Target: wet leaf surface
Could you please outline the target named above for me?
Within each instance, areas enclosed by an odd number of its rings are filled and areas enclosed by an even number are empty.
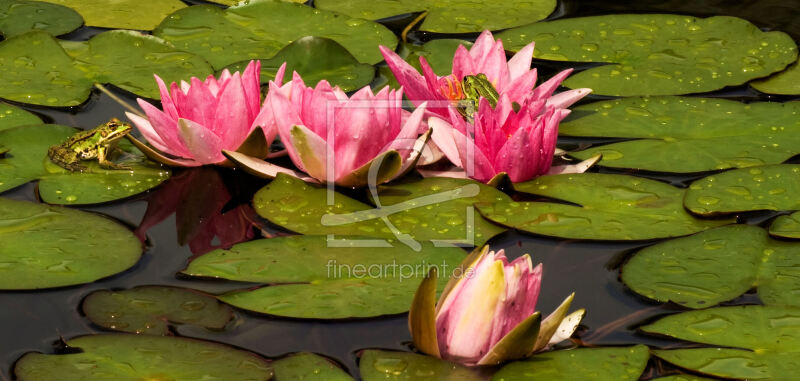
[[[373,64],[383,60],[378,45],[396,46],[397,38],[390,30],[379,24],[367,20],[351,18],[340,14],[314,9],[304,5],[271,0],[264,0],[236,6],[223,10],[217,7],[208,5],[192,6],[170,15],[154,30],[154,34],[167,40],[180,49],[205,57],[215,68],[219,69],[237,62],[261,58],[270,58],[290,42],[309,35],[333,39],[342,45],[362,63]]]
[[[419,253],[401,244],[391,247],[368,246],[367,237],[339,237],[331,241],[325,236],[291,236],[257,240],[235,245],[230,250],[216,250],[193,260],[183,272],[188,275],[220,278],[237,281],[266,283],[274,285],[252,290],[236,291],[220,296],[220,300],[237,307],[265,314],[302,318],[335,319],[353,317],[367,317],[402,313],[408,310],[415,291],[430,266],[436,266],[441,269],[454,269],[463,259],[465,251],[454,247],[435,247],[427,242]],[[446,277],[441,283],[442,288],[447,281]]]
[[[354,91],[369,84],[375,75],[375,69],[371,65],[360,63],[342,46],[333,40],[325,38],[309,36],[296,40],[279,51],[274,57],[267,59],[262,59],[261,81],[265,84],[274,78],[279,67],[285,62],[287,63],[286,72],[284,83],[291,80],[291,76],[294,71],[299,72],[307,86],[314,87],[320,80],[326,80],[334,86],[338,86],[345,92]],[[230,71],[243,71],[250,60],[228,66]],[[324,61],[318,57],[325,57]]]
[[[8,104],[0,102],[0,131],[15,127],[29,125],[37,125],[43,123],[39,117],[32,113]]]
[[[507,49],[517,51],[532,41],[536,42],[535,58],[559,61],[598,62],[611,63],[572,75],[563,83],[571,88],[591,87],[594,94],[625,96],[648,95],[673,95],[706,92],[744,83],[782,70],[797,58],[797,47],[789,36],[781,32],[763,32],[746,20],[725,16],[702,18],[663,14],[617,14],[611,15],[571,18],[531,24],[500,33],[497,37],[503,39]]]
[[[64,208],[0,198],[0,266],[0,290],[19,290],[61,287],[92,282],[124,271],[137,263],[142,253],[142,244],[127,228],[101,216]]]
[[[60,35],[68,33],[78,28],[84,23],[80,15],[70,8],[54,4],[39,1],[17,0],[7,0],[0,3],[0,34],[7,38],[34,30],[41,30],[54,35]]]
[[[795,210],[800,209],[800,200],[796,196],[800,191],[800,165],[781,164],[777,165],[738,169],[709,176],[693,182],[686,193],[684,204],[691,212],[699,215],[710,216],[737,212],[761,210]]]
[[[693,309],[710,307],[738,297],[756,286],[763,303],[800,306],[800,245],[771,239],[763,229],[748,225],[731,225],[650,246],[636,253],[622,268],[622,280],[632,290],[646,297],[662,302],[670,301]]]
[[[109,83],[147,98],[158,98],[158,90],[152,74],[156,73],[168,83],[195,76],[204,77],[212,72],[211,66],[201,58],[185,52],[178,51],[162,40],[136,32],[116,30],[102,33],[95,36],[87,42],[60,41],[41,31],[31,32],[0,42],[0,69],[13,80],[0,83],[0,97],[19,102],[47,106],[76,106],[86,102],[95,83]],[[37,49],[29,48],[37,45]]]
[[[624,175],[586,173],[543,176],[531,181],[515,184],[517,191],[564,201],[578,205],[542,201],[526,202],[507,201],[477,204],[478,209],[483,216],[499,224],[531,233],[562,238],[596,240],[644,240],[687,235],[732,222],[728,220],[702,220],[693,217],[682,208],[684,190],[658,181]]]
[[[258,214],[276,224],[293,231],[304,234],[361,235],[416,244],[411,241],[459,242],[478,246],[505,230],[483,219],[471,207],[476,202],[511,201],[508,196],[494,188],[468,180],[433,178],[411,181],[407,183],[379,187],[379,199],[383,208],[379,209],[336,192],[332,204],[328,205],[326,188],[314,186],[287,175],[280,174],[271,183],[257,192],[254,199],[254,206]],[[399,230],[399,237],[393,233],[392,226]],[[467,226],[474,226],[474,237],[471,230]],[[389,225],[382,218],[388,219]]]
[[[790,215],[785,215],[777,217],[769,227],[769,233],[773,236],[783,238],[800,239],[800,212],[796,212]]]
[[[361,356],[359,367],[363,381],[394,380],[440,381],[477,381],[486,379],[469,368],[432,357],[414,353],[377,350],[365,350]]]
[[[26,354],[16,363],[14,371],[20,381],[42,381],[57,380],[62,381],[107,380],[130,381],[153,380],[197,380],[206,379],[254,381],[271,380],[273,372],[268,361],[254,354],[216,343],[183,338],[125,334],[110,334],[85,336],[67,341],[68,347],[80,349],[81,353],[54,355],[35,353]]]
[[[427,15],[418,30],[439,33],[465,33],[480,32],[486,29],[493,30],[505,29],[537,21],[545,18],[555,10],[557,3],[553,0],[537,0],[515,1],[511,0],[491,1],[482,0],[474,1],[450,0],[315,0],[314,5],[318,8],[343,13],[352,17],[376,20],[398,15],[428,11]]]
[[[233,317],[233,311],[228,307],[220,303],[212,296],[190,289],[161,286],[142,286],[130,289],[118,291],[102,290],[89,294],[82,303],[82,311],[93,323],[108,329],[125,332],[153,335],[170,335],[170,324],[189,324],[217,330],[223,329]]]
[[[274,361],[272,364],[275,374],[274,381],[348,381],[354,380],[348,374],[329,360],[320,356],[310,353],[299,353]]]
[[[689,173],[781,163],[800,153],[800,102],[773,103],[763,102],[744,103],[721,99],[678,97],[654,97],[650,98],[631,98],[603,101],[573,108],[574,118],[561,124],[559,134],[569,136],[623,138],[631,138],[636,140],[608,144],[573,153],[574,157],[585,160],[599,153],[603,155],[600,165],[608,167],[633,169],[662,172]]]
[[[171,13],[187,6],[179,0],[115,0],[111,2],[104,0],[41,0],[48,2],[63,5],[75,9],[83,18],[87,25],[97,27],[142,30],[151,30],[156,27],[161,20]]]
[[[710,348],[667,350],[652,351],[654,355],[678,366],[702,373],[726,378],[745,379],[792,380],[800,368],[799,356],[800,348],[800,336],[798,332],[800,325],[800,309],[791,307],[767,306],[754,306],[743,306],[720,307],[671,315],[641,329],[647,333],[671,336],[678,339],[736,349]]]
[[[645,368],[649,358],[649,351],[646,346],[641,345],[632,347],[584,348],[569,350],[562,350],[537,354],[527,360],[513,362],[503,367],[492,377],[492,381],[539,380],[564,381],[629,381],[638,380]]]
[[[763,93],[787,95],[795,95],[800,94],[800,65],[796,62],[784,71],[776,74],[766,79],[757,81],[751,82],[751,87]]]
[[[129,197],[146,191],[158,185],[170,176],[170,171],[156,164],[146,161],[141,154],[128,144],[120,143],[120,148],[126,150],[111,159],[116,163],[130,166],[133,170],[109,170],[100,168],[96,161],[84,161],[80,164],[89,168],[84,172],[71,172],[51,162],[46,153],[51,145],[59,144],[79,130],[70,127],[55,125],[36,125],[19,127],[0,131],[0,140],[9,151],[0,160],[0,192],[6,191],[31,181],[39,180],[38,192],[43,201],[54,204],[91,204],[107,202]]]

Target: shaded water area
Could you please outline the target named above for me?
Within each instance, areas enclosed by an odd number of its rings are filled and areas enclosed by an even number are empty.
[[[654,242],[620,243],[580,242],[529,236],[509,231],[489,241],[493,249],[504,249],[511,259],[530,252],[535,263],[542,262],[545,270],[538,310],[551,312],[570,291],[577,293],[573,306],[587,309],[588,313],[576,337],[586,345],[626,345],[642,343],[657,347],[683,346],[676,340],[661,339],[637,333],[636,328],[656,317],[684,309],[675,305],[650,302],[628,290],[619,280],[619,265],[632,250]],[[216,293],[242,288],[242,284],[209,280],[188,279],[177,275],[193,255],[188,245],[180,246],[174,214],[147,231],[147,252],[135,267],[118,275],[90,284],[43,291],[0,292],[0,379],[7,378],[15,361],[27,351],[58,352],[60,339],[105,331],[81,316],[80,303],[85,296],[96,290],[129,288],[142,285],[172,285]],[[175,334],[227,343],[271,358],[298,351],[317,353],[338,361],[348,372],[357,377],[357,352],[369,348],[407,350],[410,342],[406,315],[339,321],[312,321],[268,317],[237,311],[237,322],[225,331],[216,332],[193,326],[179,326]],[[698,16],[731,15],[746,19],[766,30],[782,30],[800,41],[800,1],[755,1],[568,1],[561,2],[553,18],[632,12],[685,14]],[[59,110],[24,106],[53,123],[89,128],[124,114],[124,109],[107,96],[97,92],[85,107]],[[169,189],[163,185],[152,191],[121,202],[80,208],[112,217],[134,229],[144,218],[148,200]],[[266,182],[232,169],[212,169],[219,172],[233,197],[224,208],[231,209],[240,204],[249,204],[254,192]],[[706,95],[742,100],[791,100],[787,97],[770,98],[743,85]],[[3,195],[13,199],[36,201],[35,184],[28,184]],[[761,224],[770,219],[773,214],[752,214],[739,217],[750,223]],[[96,33],[97,29],[83,28],[68,35],[69,39],[82,40]],[[671,176],[645,175],[683,186],[691,179]],[[569,65],[548,63],[540,69],[546,75]],[[747,294],[730,303],[760,303],[756,295]],[[113,90],[132,104],[136,98],[119,90]],[[669,366],[660,363],[650,368],[669,373]],[[275,233],[279,230],[260,220],[265,231]],[[567,145],[593,141],[568,139],[561,141]],[[424,41],[432,36],[417,34],[414,38]]]

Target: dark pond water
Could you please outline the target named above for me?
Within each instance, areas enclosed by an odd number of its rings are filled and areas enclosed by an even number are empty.
[[[584,345],[614,345],[643,343],[655,346],[675,346],[677,341],[663,340],[638,334],[635,328],[656,316],[680,310],[677,306],[650,303],[627,290],[618,279],[618,265],[631,250],[651,243],[589,243],[533,237],[511,232],[494,238],[490,243],[494,249],[504,248],[511,257],[531,252],[535,262],[543,262],[545,270],[539,310],[550,311],[570,292],[576,292],[575,306],[587,308],[588,314],[578,335]],[[82,317],[79,308],[82,299],[94,290],[128,288],[141,285],[171,285],[193,288],[213,293],[241,288],[241,284],[179,278],[175,273],[184,268],[192,254],[189,246],[180,246],[174,214],[147,231],[147,251],[140,263],[128,271],[92,284],[45,291],[0,293],[0,379],[9,379],[14,362],[27,351],[55,352],[61,337],[69,338],[103,331]],[[357,351],[367,348],[406,349],[410,340],[405,315],[373,319],[332,322],[280,319],[239,312],[236,325],[221,333],[188,326],[177,327],[177,334],[227,343],[270,357],[301,351],[315,352],[336,360],[357,377]],[[654,12],[677,13],[701,16],[730,15],[745,18],[762,28],[783,30],[800,41],[800,2],[780,0],[738,1],[725,0],[665,1],[585,1],[569,0],[561,2],[554,18],[628,12]],[[124,109],[106,96],[98,93],[82,108],[60,110],[26,107],[54,123],[92,128],[114,116],[124,116]],[[170,188],[162,187],[124,202],[81,208],[113,217],[134,229],[140,224],[147,208],[147,202]],[[248,204],[252,195],[265,182],[228,169],[214,169],[224,178],[232,196],[225,208],[230,209],[240,204]],[[764,96],[743,86],[724,90],[710,95],[746,100],[767,100]],[[36,191],[33,183],[2,195],[15,199],[36,201]],[[96,33],[96,29],[84,28],[67,36],[71,39],[85,39]],[[770,215],[741,216],[751,223],[760,223],[769,219]],[[669,370],[664,364],[653,364],[646,377]],[[757,297],[747,294],[734,303],[758,303]],[[688,179],[651,176],[679,185]],[[276,232],[264,221],[257,221],[270,233]],[[116,90],[124,98],[133,102],[133,97]],[[416,35],[416,39],[425,40],[432,36]],[[563,143],[580,143],[574,139]]]

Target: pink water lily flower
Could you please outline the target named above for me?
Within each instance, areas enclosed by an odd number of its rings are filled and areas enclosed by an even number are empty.
[[[283,66],[275,81],[271,81],[265,105],[272,113],[264,119],[273,123],[292,161],[299,169],[320,182],[326,182],[348,187],[360,187],[372,182],[381,183],[397,177],[413,167],[428,134],[419,137],[418,132],[423,124],[424,104],[411,113],[402,108],[402,90],[391,90],[386,87],[374,94],[368,85],[349,97],[339,87],[333,87],[326,81],[321,81],[313,88],[306,86],[299,74],[294,73],[291,82],[281,85]],[[377,164],[373,173],[369,171],[373,163]]]
[[[549,316],[544,321],[536,310],[537,299],[541,290],[542,264],[533,268],[530,256],[525,254],[510,263],[502,250],[495,252],[485,247],[471,254],[462,264],[462,277],[452,277],[435,306],[432,302],[435,298],[435,272],[430,273],[416,293],[409,317],[409,323],[415,345],[424,352],[440,358],[469,365],[493,365],[504,361],[523,358],[550,345],[570,338],[586,311],[580,310],[568,315],[568,310],[575,295],[571,295]]]
[[[435,74],[423,56],[419,57],[422,70],[422,74],[393,51],[385,46],[379,48],[399,84],[404,87],[407,97],[416,105],[426,101],[450,101],[445,103],[453,103],[466,98],[461,84],[465,76],[470,75],[485,74],[500,95],[505,95],[513,102],[521,104],[531,96],[537,81],[537,71],[531,67],[535,43],[530,43],[508,60],[501,40],[495,40],[489,30],[483,32],[468,51],[462,44],[457,49],[453,59],[452,74],[441,77]],[[537,99],[548,98],[566,77],[571,73],[572,68],[559,73],[536,89],[537,94],[533,97]],[[560,98],[576,98],[573,102],[589,93],[590,89],[575,89],[563,93]],[[428,110],[445,118],[450,117],[446,107],[432,107]]]
[[[205,81],[192,77],[190,82],[172,83],[169,90],[160,77],[154,75],[159,87],[163,111],[142,99],[138,99],[139,104],[146,114],[146,118],[130,113],[126,114],[149,143],[162,153],[170,155],[175,165],[196,166],[221,163],[226,160],[221,150],[237,150],[256,127],[264,125],[261,109],[260,74],[260,61],[251,61],[242,74],[236,72],[231,74],[226,68],[218,79],[213,76],[208,76]],[[268,145],[275,136],[275,131],[265,129],[264,133]]]

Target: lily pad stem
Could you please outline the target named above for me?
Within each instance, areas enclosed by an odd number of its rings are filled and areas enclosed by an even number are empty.
[[[100,83],[95,83],[94,86],[113,100],[131,112],[146,119],[146,116],[142,112],[125,101],[113,93]]]
[[[410,23],[404,28],[401,34],[401,38],[403,42],[407,42],[407,35],[411,30],[414,26],[415,26],[427,16],[428,12],[429,11],[424,11],[418,16]]]

